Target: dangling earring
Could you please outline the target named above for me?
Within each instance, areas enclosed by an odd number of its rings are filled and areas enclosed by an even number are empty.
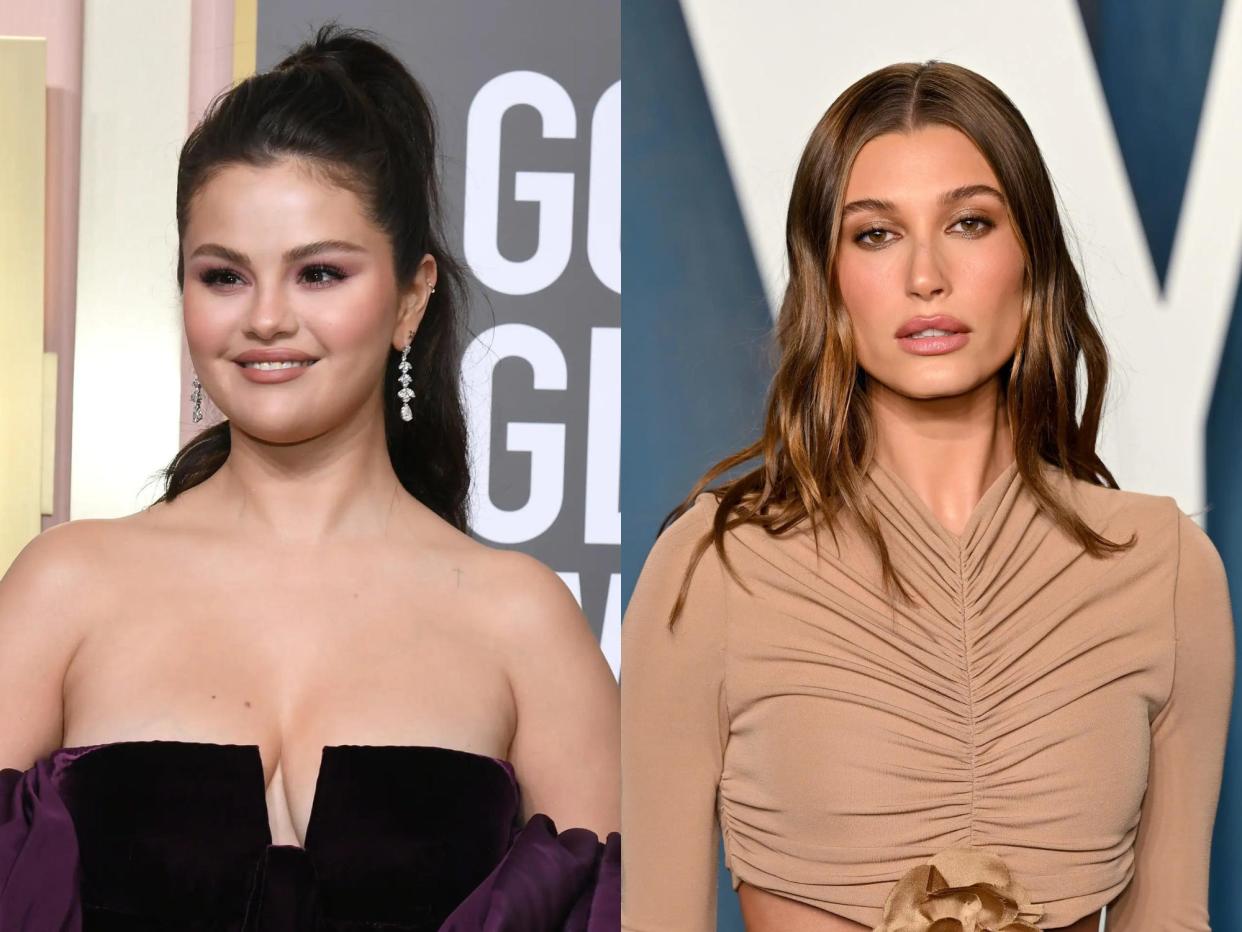
[[[192,390],[190,394],[190,399],[193,405],[192,416],[192,421],[196,423],[203,419],[202,408],[202,401],[203,395],[201,382],[195,373],[192,382]]]
[[[409,387],[412,380],[409,373],[411,366],[408,360],[408,356],[412,343],[414,332],[411,331],[401,354],[401,358],[398,366],[399,372],[398,382],[401,386],[396,395],[403,403],[399,413],[405,422],[412,420],[412,411],[409,402],[416,397],[414,390]]]

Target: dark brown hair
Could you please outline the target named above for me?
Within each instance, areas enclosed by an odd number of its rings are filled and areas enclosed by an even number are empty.
[[[402,422],[395,391],[383,392],[387,448],[394,469],[404,489],[459,529],[465,530],[468,485],[467,434],[459,388],[460,339],[465,299],[462,268],[446,248],[441,221],[435,122],[427,95],[405,67],[366,30],[345,28],[330,22],[268,72],[254,74],[214,99],[180,151],[175,209],[179,234],[177,284],[184,288],[183,241],[194,196],[220,170],[231,165],[265,166],[292,157],[360,197],[370,220],[390,237],[396,280],[403,287],[412,280],[423,256],[430,253],[437,261],[437,285],[410,351],[413,422]],[[227,460],[231,446],[230,424],[224,420],[190,439],[163,472],[165,490],[159,501],[168,501],[209,477]],[[385,385],[395,385],[400,352],[392,348],[384,372]]]
[[[1095,451],[1107,376],[1107,351],[1089,312],[1085,290],[1068,252],[1049,173],[1026,121],[1005,94],[980,74],[946,62],[891,64],[858,80],[837,98],[811,133],[798,166],[787,213],[786,244],[789,278],[775,331],[780,358],[769,393],[762,437],[709,469],[662,525],[661,531],[691,507],[697,496],[724,474],[758,457],[760,464],[711,490],[718,501],[712,529],[697,545],[669,622],[680,615],[694,569],[712,543],[727,567],[723,536],[732,528],[750,522],[778,534],[806,520],[831,522],[842,512],[853,516],[878,552],[886,586],[908,601],[910,595],[895,573],[880,527],[863,494],[863,481],[874,454],[874,435],[864,373],[857,364],[850,320],[837,288],[835,264],[845,186],[855,158],[865,143],[884,133],[907,133],[932,124],[958,128],[979,148],[1000,181],[1025,259],[1025,308],[1015,355],[1000,372],[1019,473],[1043,510],[1094,557],[1132,545],[1110,541],[1093,530],[1057,495],[1040,470],[1041,461],[1053,464],[1075,478],[1114,489],[1118,485]],[[1081,363],[1085,375],[1080,389],[1078,369]]]

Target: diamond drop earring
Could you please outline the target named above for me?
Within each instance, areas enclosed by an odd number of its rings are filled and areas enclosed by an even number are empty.
[[[201,382],[195,373],[192,382],[192,390],[190,394],[190,399],[193,405],[192,416],[192,421],[196,423],[203,419],[202,408],[202,401],[203,395]]]
[[[412,380],[410,374],[411,365],[408,360],[408,356],[412,343],[414,332],[411,331],[401,354],[401,359],[398,366],[399,372],[398,382],[401,386],[397,393],[397,397],[403,402],[400,412],[401,418],[407,422],[412,420],[412,411],[409,402],[415,398],[415,391],[409,386]]]

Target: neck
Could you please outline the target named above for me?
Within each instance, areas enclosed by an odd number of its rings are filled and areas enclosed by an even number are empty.
[[[959,533],[984,493],[1014,460],[1012,435],[998,379],[993,379],[962,395],[931,399],[919,399],[901,395],[873,380],[868,388],[876,437],[876,460],[904,481],[922,500],[947,529]]]
[[[400,486],[387,451],[381,407],[377,398],[368,415],[361,414],[322,434],[302,441],[286,444],[265,442],[230,424],[231,446],[227,461],[203,486],[211,485],[212,506],[221,524],[251,536],[267,537],[285,543],[316,544],[342,538],[382,536],[399,498]]]

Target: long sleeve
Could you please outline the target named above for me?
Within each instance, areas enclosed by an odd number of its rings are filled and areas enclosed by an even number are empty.
[[[1224,566],[1210,539],[1189,517],[1178,511],[1178,565],[1173,599],[1175,652],[1172,692],[1153,722],[1148,782],[1135,842],[1135,874],[1107,919],[1110,932],[1209,932],[1208,897],[1210,842],[1220,790],[1234,678],[1235,638]]]
[[[35,929],[51,932],[80,932],[83,922],[79,888],[80,876],[79,851],[73,823],[57,786],[59,768],[54,755],[38,760],[28,770],[0,769],[0,932]]]
[[[622,857],[622,928],[631,932],[710,932],[715,929],[716,857],[719,835],[715,806],[728,724],[724,690],[725,601],[723,569],[712,547],[707,550],[694,573],[683,613],[671,630],[667,621],[696,544],[709,529],[715,502],[706,494],[660,536],[648,556],[625,615],[622,628],[622,820],[625,836]]]

